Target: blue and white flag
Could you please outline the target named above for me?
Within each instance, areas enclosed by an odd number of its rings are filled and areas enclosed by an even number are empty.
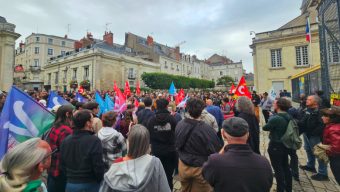
[[[14,86],[13,85],[6,99],[2,113],[0,119],[0,160],[8,149],[13,148],[17,144],[25,141],[33,137],[38,137],[51,128],[55,118],[54,115],[36,101],[31,97]]]
[[[50,93],[48,99],[47,108],[48,110],[52,110],[53,107],[57,105],[71,105],[71,103],[70,103],[63,98],[53,91],[50,91]]]
[[[99,111],[97,115],[99,116],[105,112],[105,102],[98,92],[96,90],[95,97],[95,103],[96,101],[99,105]]]
[[[273,86],[269,92],[269,97],[273,100],[275,100],[277,96],[277,94],[273,88]]]
[[[169,94],[171,95],[175,95],[176,93],[176,89],[174,83],[172,82],[169,89]]]
[[[81,94],[77,92],[75,96],[76,100],[79,102],[83,102],[84,103],[88,102],[88,100],[84,98]]]
[[[109,97],[108,93],[106,93],[105,98],[105,109],[104,113],[106,113],[106,112],[114,110],[114,103],[110,96]]]

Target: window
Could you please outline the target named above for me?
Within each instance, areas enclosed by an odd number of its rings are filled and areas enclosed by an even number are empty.
[[[35,38],[37,43],[38,42],[40,41],[40,37],[37,37]]]
[[[272,63],[271,67],[274,68],[282,67],[281,49],[273,49],[275,50],[271,50],[271,65]]]
[[[61,55],[65,56],[63,55],[65,55],[65,51],[61,51]]]
[[[32,66],[37,67],[39,66],[39,59],[34,59],[34,65]]]
[[[51,83],[51,73],[48,73],[48,83],[46,83],[50,85]]]
[[[89,67],[87,66],[85,67],[84,68],[84,79],[88,79],[89,75]]]
[[[220,76],[224,75],[223,74],[223,71],[220,71]]]
[[[296,65],[299,66],[305,66],[309,65],[308,56],[308,46],[298,46],[300,47],[296,47]]]
[[[167,61],[164,61],[165,68],[168,68],[167,63]]]
[[[65,47],[66,43],[65,41],[61,41],[61,46],[64,47]]]
[[[67,75],[67,70],[63,70],[64,74],[63,77],[66,81]]]
[[[338,46],[335,42],[330,42],[329,45],[329,62],[334,63],[340,62],[340,61],[339,57],[340,53]]]
[[[75,80],[77,79],[77,68],[74,68],[73,70],[73,74],[72,79]]]
[[[58,84],[59,80],[59,72],[55,72],[55,84]]]
[[[134,72],[133,68],[129,68],[128,73],[128,77],[130,78],[134,78]]]
[[[53,55],[53,49],[52,48],[48,48],[48,55]]]
[[[48,44],[53,44],[53,39],[52,38],[48,38]]]

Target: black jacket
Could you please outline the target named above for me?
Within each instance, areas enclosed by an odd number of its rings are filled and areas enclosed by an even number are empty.
[[[192,119],[185,119],[177,124],[175,132],[176,138],[176,148],[179,154],[180,160],[185,164],[192,167],[202,167],[203,163],[207,160],[209,155],[218,152],[222,147],[218,137],[214,129],[204,122]]]
[[[203,177],[207,180],[214,189],[215,192],[223,192],[227,191],[236,192],[269,192],[271,188],[273,180],[273,175],[271,167],[269,162],[266,158],[254,153],[248,145],[227,145],[224,150],[224,154],[214,154],[210,156],[208,161],[204,164],[202,172]]]
[[[255,153],[260,154],[259,146],[260,144],[260,133],[259,124],[255,115],[247,114],[242,112],[237,115],[237,116],[243,119],[248,123],[249,127],[249,137],[247,142]]]
[[[303,117],[298,123],[299,128],[300,130],[300,134],[305,133],[307,137],[314,136],[316,136],[322,138],[323,131],[324,127],[323,120],[322,122],[320,111],[317,109],[307,109]]]
[[[103,178],[104,172],[104,165],[102,157],[103,153],[101,142],[99,138],[93,135],[93,132],[82,130],[74,130],[73,134],[68,136],[62,143],[60,151],[61,155],[61,165],[62,169],[66,174],[68,183],[82,183],[101,182]]]
[[[149,109],[144,109],[140,111],[137,114],[138,123],[143,125],[143,126],[147,127],[147,122],[148,124],[149,119],[155,115],[156,114]]]
[[[151,117],[148,122],[147,127],[150,133],[151,146],[152,152],[155,156],[161,155],[176,151],[175,146],[175,130],[177,123],[175,117],[170,114],[171,113],[166,110],[162,110],[156,112],[155,116]]]

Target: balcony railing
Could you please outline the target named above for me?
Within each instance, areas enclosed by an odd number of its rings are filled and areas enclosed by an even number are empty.
[[[136,79],[136,74],[129,74],[128,77],[128,79]]]
[[[72,79],[72,80],[76,81],[77,79],[78,78],[73,76]]]
[[[41,67],[39,66],[30,66],[30,71],[33,72],[40,72],[41,71]]]
[[[83,76],[83,80],[89,80],[89,76],[85,75]]]

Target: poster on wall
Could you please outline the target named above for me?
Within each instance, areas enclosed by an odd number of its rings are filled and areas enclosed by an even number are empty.
[[[300,77],[299,80],[299,91],[300,89],[299,93],[301,94],[305,94],[305,89],[304,84],[305,80],[304,77]]]

